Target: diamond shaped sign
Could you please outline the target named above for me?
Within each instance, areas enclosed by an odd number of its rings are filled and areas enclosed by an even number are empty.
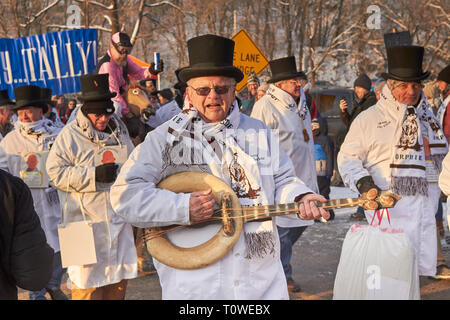
[[[233,65],[238,68],[243,72],[244,78],[236,86],[236,91],[238,92],[245,88],[247,81],[249,72],[253,71],[257,74],[263,71],[266,66],[268,65],[268,61],[261,51],[256,45],[244,29],[242,29],[231,38],[235,43],[233,62]]]

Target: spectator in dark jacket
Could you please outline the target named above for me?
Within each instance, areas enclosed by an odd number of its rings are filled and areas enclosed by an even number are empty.
[[[47,284],[51,276],[54,251],[47,243],[45,233],[41,227],[39,218],[34,209],[33,200],[30,191],[24,182],[19,178],[15,177],[0,169],[0,300],[17,300],[17,287],[27,290],[34,291],[43,289]]]
[[[355,81],[354,84],[353,107],[351,113],[348,112],[348,104],[346,100],[342,99],[340,103],[341,114],[340,115],[342,120],[348,129],[350,126],[352,121],[363,111],[376,104],[377,102],[375,93],[371,91],[371,86],[372,86],[370,78],[365,74],[361,74]]]
[[[372,86],[372,83],[370,79],[367,75],[363,73],[354,81],[353,107],[351,113],[348,112],[348,105],[344,98],[340,102],[341,115],[340,115],[342,120],[348,129],[349,129],[352,122],[361,112],[376,104],[377,100],[376,94],[371,90]],[[356,213],[352,214],[350,218],[353,220],[365,220],[365,216],[364,211],[362,207],[358,207]]]

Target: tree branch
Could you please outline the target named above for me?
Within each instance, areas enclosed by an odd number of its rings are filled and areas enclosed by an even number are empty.
[[[33,15],[32,16],[25,24],[20,24],[20,27],[25,28],[27,27],[35,21],[38,17],[42,15],[53,7],[61,1],[59,0],[55,0],[55,1],[37,13]]]
[[[88,4],[92,4],[100,7],[107,10],[112,10],[114,9],[114,5],[112,4],[108,6],[104,4],[100,3],[96,1],[94,1],[88,0]],[[77,2],[81,3],[85,3],[85,1],[83,0],[74,0]]]

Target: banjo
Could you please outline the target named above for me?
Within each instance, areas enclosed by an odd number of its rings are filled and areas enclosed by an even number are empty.
[[[173,244],[165,237],[166,233],[180,228],[193,227],[193,225],[180,225],[150,228],[146,230],[144,237],[149,253],[156,259],[162,263],[173,268],[189,270],[202,268],[212,264],[224,257],[233,248],[241,234],[244,223],[262,219],[267,219],[274,216],[296,214],[299,209],[300,202],[257,206],[241,206],[238,198],[230,186],[220,179],[206,172],[181,172],[163,179],[156,187],[178,193],[189,193],[212,188],[212,196],[219,207],[210,218],[199,223],[221,223],[221,228],[211,239],[199,245],[189,248],[180,247]],[[335,209],[361,206],[367,210],[373,210],[381,208],[392,208],[402,198],[389,190],[383,190],[379,196],[377,190],[371,190],[359,198],[335,199],[324,202],[315,202],[316,206],[326,209]]]

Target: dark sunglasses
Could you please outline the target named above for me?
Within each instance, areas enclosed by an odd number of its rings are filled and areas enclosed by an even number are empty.
[[[213,88],[207,87],[194,88],[190,86],[188,86],[195,90],[198,95],[203,96],[208,96],[212,89],[218,94],[226,94],[232,86],[214,86]]]
[[[112,41],[113,45],[118,52],[118,53],[122,55],[127,54],[127,55],[131,53],[132,47],[130,47],[120,50],[119,47],[124,45],[121,44],[123,43],[119,43],[117,44],[113,42]]]

